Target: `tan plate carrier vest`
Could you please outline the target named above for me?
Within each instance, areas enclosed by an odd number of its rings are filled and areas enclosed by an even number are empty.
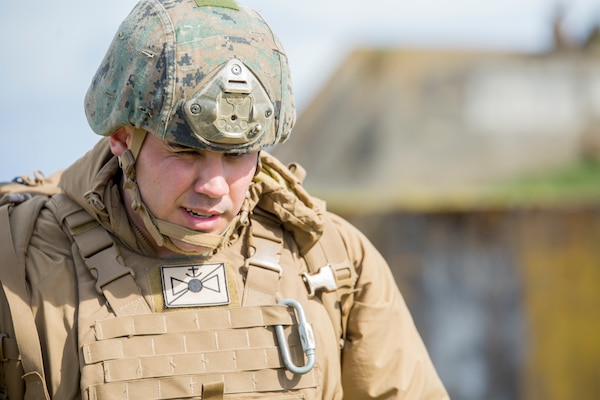
[[[44,206],[52,211],[76,246],[73,256],[81,259],[75,265],[84,265],[88,271],[77,271],[80,297],[78,313],[85,313],[89,297],[101,295],[107,300],[109,315],[94,322],[91,329],[79,333],[81,384],[83,398],[98,400],[123,398],[158,399],[190,398],[219,399],[235,396],[239,393],[277,392],[317,387],[316,367],[304,373],[292,373],[287,365],[302,366],[307,362],[306,336],[300,310],[274,302],[282,269],[278,262],[283,245],[283,231],[280,225],[264,218],[258,223],[253,223],[250,238],[255,253],[245,261],[247,272],[241,308],[189,308],[182,311],[153,313],[133,278],[132,271],[123,264],[121,251],[111,236],[85,210],[61,194],[52,197],[38,196],[17,206],[10,204],[0,207],[0,253],[5,262],[0,264],[1,295],[6,297],[12,317],[12,326],[0,328],[0,362],[4,363],[6,392],[0,378],[0,398],[50,399],[44,374],[43,357],[32,311],[30,307],[25,275],[25,248],[15,249],[15,243],[31,236],[36,217]],[[342,345],[357,276],[336,227],[327,219],[323,238],[304,255],[309,271],[303,275],[308,297],[319,296],[331,320],[338,340]],[[278,328],[285,332],[286,344],[273,334]]]

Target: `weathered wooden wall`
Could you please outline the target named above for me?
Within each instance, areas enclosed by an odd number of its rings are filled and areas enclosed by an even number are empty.
[[[388,260],[436,365],[453,398],[464,400],[555,400],[600,398],[600,206],[575,208],[552,207],[418,213],[401,212],[391,215],[345,216],[370,237]]]

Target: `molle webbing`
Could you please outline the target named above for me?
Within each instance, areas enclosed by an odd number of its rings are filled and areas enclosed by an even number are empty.
[[[278,347],[271,347],[259,349],[230,350],[182,354],[174,354],[163,356],[153,356],[141,358],[106,360],[100,368],[104,369],[105,382],[120,382],[140,379],[159,378],[181,375],[211,374],[241,371],[253,371],[265,369],[280,368],[284,366],[280,360]]]
[[[216,382],[221,382],[223,394],[254,393],[308,388],[317,386],[316,371],[300,376],[291,374],[285,370],[273,330],[273,325],[282,325],[290,329],[292,341],[298,337],[295,317],[286,306],[273,305],[249,307],[200,309],[192,311],[179,311],[170,313],[119,317],[96,322],[93,328],[97,341],[83,346],[84,368],[89,371],[96,370],[93,375],[104,378],[86,389],[90,399],[104,399],[123,398],[124,393],[130,394],[125,398],[161,399],[182,398],[202,396],[203,388]],[[302,360],[304,356],[298,339],[290,343],[293,359]]]
[[[89,344],[83,346],[83,356],[86,364],[92,364],[108,360],[127,359],[138,357],[148,357],[172,354],[182,354],[186,352],[215,352],[221,350],[228,350],[246,348],[267,347],[273,345],[273,332],[262,328],[236,329],[187,333],[172,333],[168,335],[157,335],[139,336],[124,338],[118,338],[100,341]],[[299,337],[294,335],[289,340],[290,347],[300,345]]]
[[[239,329],[259,326],[292,325],[294,320],[287,307],[279,305],[268,306],[233,308],[213,308],[167,313],[143,315],[137,315],[113,318],[97,322],[94,328],[98,340],[127,336],[189,332],[225,329]]]
[[[265,392],[311,388],[316,387],[317,383],[316,373],[314,370],[304,375],[292,375],[284,370],[273,370],[251,371],[223,374],[216,374],[201,376],[180,376],[148,380],[99,385],[89,389],[89,400],[139,399],[152,400],[198,398],[202,397],[203,382],[224,381],[224,394],[233,394]]]

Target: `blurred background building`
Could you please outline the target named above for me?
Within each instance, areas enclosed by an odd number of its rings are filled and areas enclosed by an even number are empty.
[[[560,33],[560,21],[555,21],[555,46],[546,52],[534,54],[499,51],[364,48],[353,51],[300,116],[290,141],[272,152],[285,162],[298,161],[308,172],[305,184],[310,192],[326,199],[331,210],[343,215],[365,232],[387,259],[453,399],[469,400],[532,399],[548,400],[591,399],[600,397],[600,36],[596,27],[580,43],[569,43]]]

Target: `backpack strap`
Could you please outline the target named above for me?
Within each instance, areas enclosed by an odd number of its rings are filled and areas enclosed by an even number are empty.
[[[134,279],[134,271],[122,264],[122,258],[117,245],[112,237],[96,219],[80,206],[62,194],[53,196],[49,203],[49,207],[54,213],[59,221],[64,224],[68,232],[75,242],[86,266],[90,272],[96,279],[96,289],[100,295],[104,296],[111,308],[117,316],[140,314],[151,314],[151,310]]]
[[[38,194],[50,196],[60,192],[60,188],[58,186],[58,182],[62,174],[62,170],[56,172],[48,177],[39,169],[34,172],[33,178],[27,175],[23,175],[15,178],[9,182],[0,182],[0,206],[11,203],[18,204]]]
[[[19,262],[14,245],[10,221],[10,211],[11,205],[0,206],[0,253],[4,259],[0,266],[0,280],[12,317],[13,327],[24,373],[22,379],[25,383],[25,400],[44,399],[49,400],[50,398],[46,384],[41,347],[33,313],[29,301],[29,294],[27,289],[24,263]],[[18,210],[21,214],[30,218],[32,226],[47,199],[47,196],[36,196],[31,200],[22,204]]]

